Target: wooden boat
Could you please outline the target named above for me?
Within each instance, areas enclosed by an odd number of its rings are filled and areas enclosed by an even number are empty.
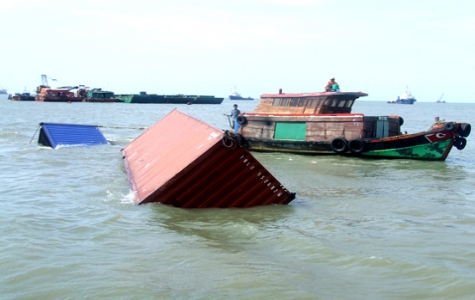
[[[401,133],[401,127],[404,122],[403,118],[395,115],[383,116],[366,116],[361,113],[351,113],[352,107],[356,99],[368,95],[362,92],[329,92],[297,93],[287,94],[280,91],[276,94],[262,94],[260,103],[254,111],[242,114],[236,119],[240,126],[236,133],[236,137],[244,147],[253,151],[298,153],[307,154],[336,154],[357,156],[391,158],[404,158],[430,160],[445,160],[453,146],[460,150],[464,148],[467,142],[465,138],[470,134],[471,125],[467,123],[436,121],[429,130],[411,134]]]

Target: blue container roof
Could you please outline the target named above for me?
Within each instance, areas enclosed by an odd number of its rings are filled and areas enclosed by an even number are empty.
[[[87,146],[104,144],[108,144],[108,142],[100,130],[97,125],[64,124],[56,123],[40,123],[41,129],[38,141],[40,144],[51,147],[55,149],[64,146]]]

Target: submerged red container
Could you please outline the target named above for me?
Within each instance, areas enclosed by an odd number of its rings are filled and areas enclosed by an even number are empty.
[[[287,204],[295,198],[295,193],[291,193],[258,162],[245,148],[239,146],[237,142],[227,133],[175,109],[124,148],[122,154],[132,190],[136,192],[136,204],[142,204],[154,202],[186,208],[200,208],[217,207],[221,208],[238,207],[248,207],[275,204]]]

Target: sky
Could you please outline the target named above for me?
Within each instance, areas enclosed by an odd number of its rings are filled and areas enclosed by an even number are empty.
[[[28,90],[33,93],[41,82],[41,75],[45,73],[51,86],[84,85],[120,93],[197,94],[227,97],[234,87],[245,97],[277,92],[281,87],[284,93],[320,92],[331,77],[335,77],[342,91],[361,91],[369,94],[364,100],[385,101],[394,100],[406,90],[410,91],[419,102],[434,102],[442,96],[448,102],[475,103],[475,0],[402,0],[394,1],[370,0],[108,0],[0,0],[0,86],[12,93]]]

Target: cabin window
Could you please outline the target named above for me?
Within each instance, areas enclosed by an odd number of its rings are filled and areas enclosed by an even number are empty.
[[[352,105],[354,101],[354,99],[350,99],[352,100],[348,100],[346,104],[346,108],[351,108]]]
[[[306,107],[313,108],[315,108],[317,104],[318,99],[308,99]]]
[[[338,105],[339,108],[344,108],[346,103],[346,100],[342,100],[344,99],[340,100],[339,104]]]
[[[280,106],[288,106],[288,104],[290,101],[290,99],[288,98],[283,98],[281,102]]]
[[[299,98],[298,106],[301,107],[305,106],[306,98]]]
[[[280,104],[281,98],[275,98],[273,104],[273,106],[279,106]]]
[[[326,107],[330,106],[330,101],[331,103],[332,98],[327,98],[324,103],[324,106],[328,106]]]
[[[290,102],[289,106],[293,107],[297,106],[298,102],[299,102],[300,98],[292,98],[291,100],[290,98]]]
[[[332,107],[336,107],[338,102],[338,99],[334,98],[334,100],[333,98],[330,106]]]

